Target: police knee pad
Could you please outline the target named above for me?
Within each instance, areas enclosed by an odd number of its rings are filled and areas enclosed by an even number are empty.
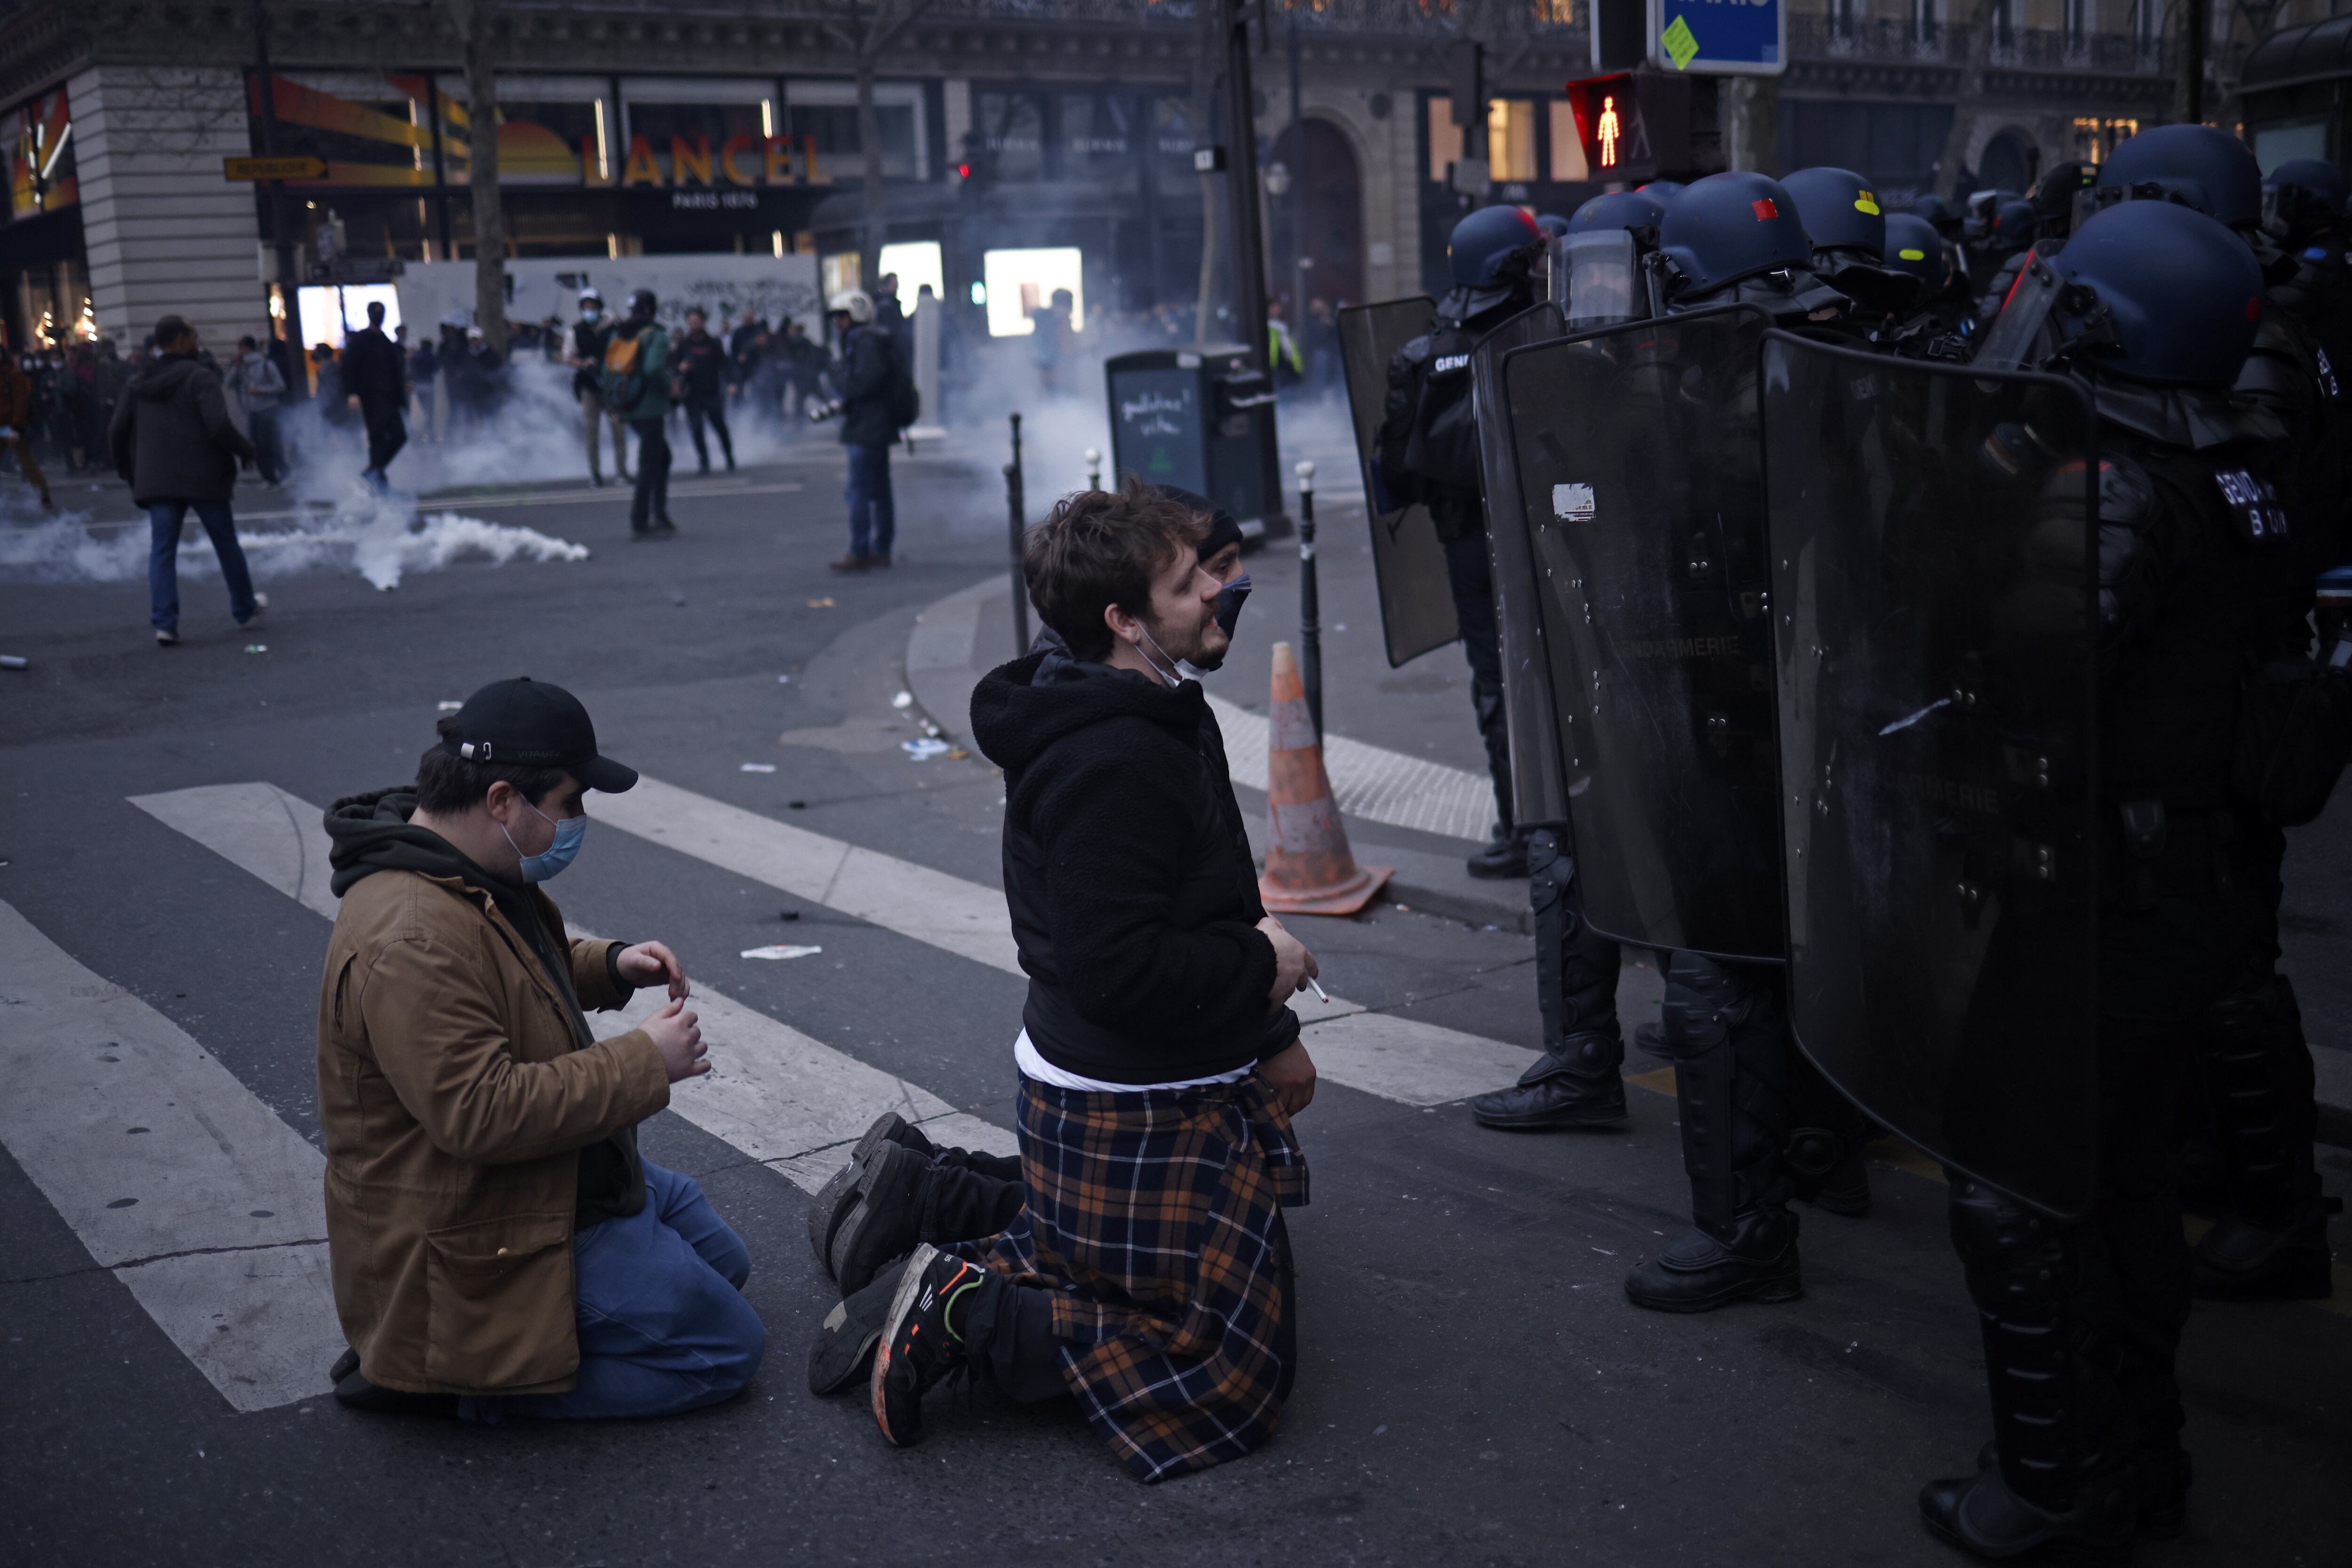
[[[1814,1180],[1827,1175],[1847,1158],[1853,1146],[1846,1137],[1832,1129],[1802,1125],[1790,1131],[1783,1144],[1782,1162],[1792,1175]]]

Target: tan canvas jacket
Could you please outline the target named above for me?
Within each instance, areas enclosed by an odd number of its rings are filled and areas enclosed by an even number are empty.
[[[362,878],[342,900],[325,966],[319,1026],[320,1118],[326,1148],[326,1210],[335,1296],[342,1326],[369,1381],[408,1392],[524,1394],[569,1390],[577,1364],[572,1239],[579,1150],[667,1106],[667,1078],[653,1040],[639,1029],[579,1049],[564,1001],[529,942],[482,893],[459,880],[389,868]],[[575,994],[590,1012],[624,1005],[608,974],[608,941],[570,943]],[[565,930],[553,903],[531,889],[551,932]]]

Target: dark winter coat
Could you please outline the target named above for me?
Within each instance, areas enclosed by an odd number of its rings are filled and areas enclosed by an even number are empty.
[[[368,328],[348,335],[341,358],[345,391],[359,397],[363,415],[375,419],[404,410],[408,391],[402,349],[379,329]]]
[[[255,448],[232,422],[220,374],[191,354],[166,354],[156,360],[126,389],[116,408],[109,434],[113,467],[131,483],[135,504],[144,507],[159,500],[226,501],[232,496],[237,459],[255,460]]]
[[[1272,942],[1255,927],[1265,911],[1220,736],[1197,682],[1168,689],[1144,676],[1045,650],[996,668],[982,679],[971,700],[973,733],[982,752],[1004,770],[1003,881],[1021,965],[1032,978],[1023,1025],[1045,1061],[1087,1079],[1141,1084],[1178,1082],[1230,1072],[1280,1049],[1298,1035],[1296,1015],[1268,1002],[1276,969]]]
[[[845,349],[840,384],[842,445],[853,447],[887,447],[898,439],[899,428],[895,414],[898,382],[908,373],[891,333],[877,323],[851,329]]]

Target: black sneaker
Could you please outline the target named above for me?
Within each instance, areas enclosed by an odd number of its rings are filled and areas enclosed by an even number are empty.
[[[859,1196],[856,1182],[864,1163],[882,1142],[901,1142],[900,1133],[913,1130],[897,1112],[886,1112],[866,1130],[855,1145],[846,1162],[813,1198],[806,1223],[809,1240],[820,1266],[830,1278],[833,1270],[832,1249],[835,1237]]]
[[[982,1271],[977,1265],[945,1256],[928,1244],[918,1247],[902,1274],[877,1344],[870,1383],[871,1406],[884,1435],[897,1447],[912,1447],[923,1437],[920,1406],[922,1396],[949,1375],[968,1366],[967,1352],[950,1315],[961,1315],[962,1297],[981,1284]]]
[[[808,1353],[808,1374],[811,1392],[823,1397],[843,1392],[867,1374],[870,1359],[880,1338],[907,1265],[903,1258],[884,1268],[866,1289],[835,1304],[823,1322]]]
[[[830,1251],[831,1271],[845,1296],[863,1289],[884,1262],[910,1251],[920,1239],[920,1207],[924,1180],[930,1169],[929,1159],[886,1140],[859,1163],[858,1174],[852,1180],[856,1198],[836,1229]]]

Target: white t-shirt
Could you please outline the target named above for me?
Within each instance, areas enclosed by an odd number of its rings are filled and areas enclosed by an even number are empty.
[[[1024,1028],[1014,1042],[1015,1066],[1026,1079],[1049,1086],[1070,1091],[1132,1093],[1151,1090],[1178,1089],[1235,1082],[1248,1076],[1256,1065],[1255,1061],[1223,1074],[1174,1082],[1153,1084],[1131,1084],[1096,1080],[1070,1073],[1046,1061],[1034,1047]]]

